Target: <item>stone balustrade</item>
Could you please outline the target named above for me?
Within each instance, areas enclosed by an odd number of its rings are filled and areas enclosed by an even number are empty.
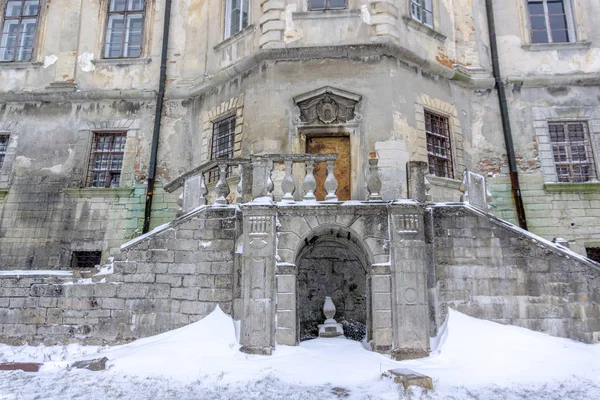
[[[212,206],[222,206],[233,203],[237,204],[264,199],[274,200],[274,183],[271,177],[276,163],[284,164],[284,177],[279,182],[282,194],[281,203],[295,203],[297,198],[293,194],[301,187],[303,195],[299,202],[318,202],[315,193],[318,183],[314,173],[315,164],[325,162],[327,170],[324,185],[326,195],[323,202],[338,202],[336,193],[338,183],[334,173],[338,154],[273,154],[254,156],[250,158],[237,158],[212,160],[179,177],[165,186],[165,191],[172,192],[183,186],[183,191],[179,197],[180,213],[184,214],[208,203],[208,198],[212,199]],[[381,182],[378,169],[378,160],[371,158],[369,162],[369,173],[367,181],[368,201],[381,200]],[[207,179],[211,172],[218,177],[215,184],[208,184]],[[237,184],[235,190],[238,194],[234,197],[230,196],[232,189],[229,184],[235,183],[237,177]],[[298,185],[293,177],[304,174],[301,185]],[[215,193],[208,193],[211,188]]]

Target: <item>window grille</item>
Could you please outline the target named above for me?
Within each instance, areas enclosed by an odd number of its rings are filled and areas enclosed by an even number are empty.
[[[225,40],[248,26],[248,20],[249,0],[226,0],[225,25]]]
[[[8,146],[9,140],[9,135],[0,135],[0,168],[2,167],[6,154]]]
[[[141,56],[142,44],[143,27],[145,16],[145,0],[110,0],[109,5],[105,41],[104,58],[134,58]]]
[[[76,269],[93,269],[97,265],[101,265],[101,251],[72,251],[71,268]]]
[[[211,149],[211,160],[223,158],[233,158],[234,152],[235,126],[236,124],[236,115],[232,116],[213,123],[213,131]],[[214,168],[209,171],[209,183],[218,180],[219,173],[218,168]],[[226,172],[228,177],[231,173],[231,165]]]
[[[4,17],[2,27],[0,34],[0,61],[4,62],[15,61],[31,61],[33,53],[33,48],[38,22],[40,7],[40,0],[8,0],[4,10]]]
[[[343,9],[347,8],[346,4],[346,0],[309,0],[309,10],[313,11],[317,10],[338,9]]]
[[[87,187],[102,188],[118,188],[120,183],[120,179],[126,140],[126,132],[103,132],[101,133],[95,133],[91,152],[86,185]]]
[[[528,7],[530,16],[531,28],[531,39],[532,43],[545,43],[568,42],[572,40],[569,30],[569,20],[568,11],[564,0],[536,0],[534,1],[528,1]]]
[[[425,116],[426,134],[428,157],[429,169],[430,174],[441,177],[453,178],[452,156],[448,118],[425,111]]]
[[[548,124],[558,182],[587,182],[597,178],[592,148],[589,136],[588,127],[586,122],[553,122]]]
[[[433,27],[433,9],[432,0],[411,0],[411,14],[412,18],[417,20],[422,23],[428,26]]]

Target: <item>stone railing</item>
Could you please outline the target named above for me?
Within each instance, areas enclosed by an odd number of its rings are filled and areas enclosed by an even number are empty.
[[[171,182],[164,187],[164,191],[171,192],[183,186],[183,191],[179,198],[181,213],[186,213],[200,206],[207,204],[209,198],[214,198],[212,206],[223,206],[234,202],[238,204],[263,199],[274,200],[273,193],[275,186],[271,176],[274,170],[275,163],[283,163],[284,175],[280,182],[282,194],[281,202],[288,203],[297,202],[294,193],[298,190],[294,176],[304,173],[301,186],[303,194],[300,202],[318,202],[315,193],[318,185],[314,175],[314,163],[326,162],[327,168],[327,173],[324,185],[326,193],[324,202],[338,202],[336,192],[338,184],[334,171],[338,154],[272,154],[254,156],[250,158],[218,159],[207,162]],[[379,160],[372,158],[369,162],[369,174],[367,183],[368,201],[381,200],[381,183],[377,165]],[[214,186],[214,195],[208,192],[211,185],[207,185],[206,175],[217,168],[218,180]],[[237,178],[236,191],[238,195],[232,198],[229,178]],[[230,170],[232,175],[227,176]]]

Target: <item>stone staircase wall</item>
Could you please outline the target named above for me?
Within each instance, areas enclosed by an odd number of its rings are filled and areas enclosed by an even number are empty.
[[[590,343],[598,342],[600,338],[600,265],[578,254],[554,244],[490,215],[462,205],[442,205],[433,207],[434,219],[434,238],[436,270],[440,299],[443,305],[449,306],[474,317],[515,325],[557,336],[570,338]]]

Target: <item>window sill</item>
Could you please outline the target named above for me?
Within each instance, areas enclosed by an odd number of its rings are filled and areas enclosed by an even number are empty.
[[[35,62],[13,61],[11,62],[0,62],[0,69],[20,69],[37,68],[41,67],[45,64],[41,62]]]
[[[221,42],[212,48],[216,51],[218,51],[237,41],[253,32],[254,30],[254,25],[252,24],[247,26],[243,29],[238,32],[237,32]]]
[[[105,65],[116,66],[126,66],[135,65],[148,64],[152,61],[150,57],[143,57],[139,58],[115,58],[95,59],[90,61],[97,66]]]
[[[580,42],[575,42],[553,43],[534,43],[526,44],[522,45],[522,48],[529,51],[547,51],[564,50],[568,50],[589,49],[591,46],[591,42],[587,41],[582,41]]]
[[[421,22],[416,20],[411,17],[407,16],[402,16],[403,19],[408,27],[412,28],[433,38],[441,42],[445,41],[447,37],[431,27],[426,25]]]
[[[548,193],[559,193],[563,192],[570,193],[596,193],[600,192],[600,182],[587,182],[583,183],[544,183],[544,190]]]
[[[435,186],[448,188],[452,189],[459,190],[462,183],[460,180],[450,178],[440,177],[433,175],[427,174],[426,178],[430,183],[430,184]]]
[[[134,189],[130,188],[83,188],[79,189],[65,189],[64,192],[65,197],[76,198],[111,197],[117,198],[120,197],[130,197],[134,193]]]
[[[295,20],[326,19],[331,18],[336,18],[361,17],[361,10],[357,9],[325,9],[321,10],[316,10],[301,12],[296,12],[292,13],[292,19]]]

